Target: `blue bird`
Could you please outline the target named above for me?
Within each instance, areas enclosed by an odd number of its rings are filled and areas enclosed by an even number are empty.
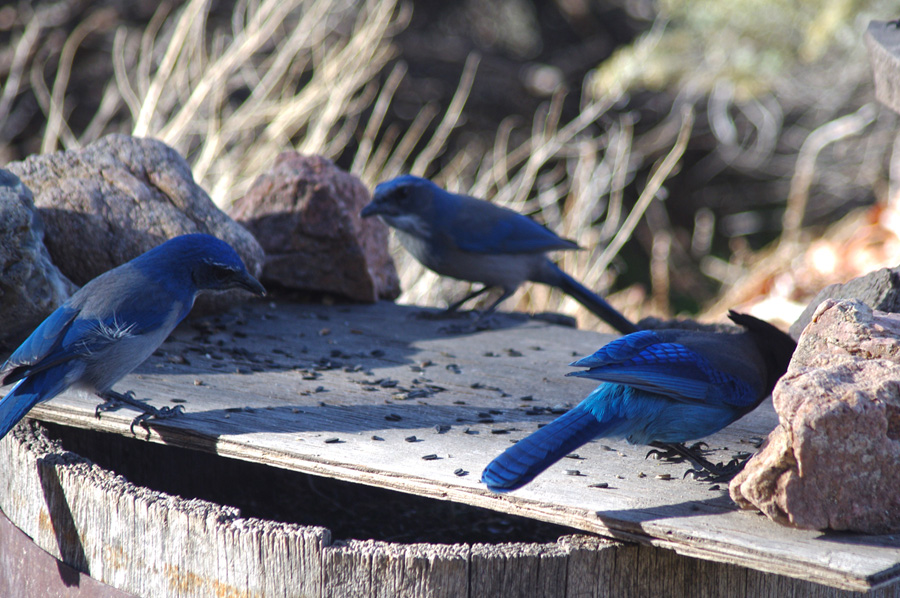
[[[196,297],[201,291],[243,288],[260,295],[266,294],[264,288],[246,269],[240,258],[230,245],[207,234],[192,234],[176,237],[91,280],[46,318],[14,352],[0,369],[1,385],[16,384],[0,401],[0,439],[37,403],[48,400],[71,387],[93,392],[109,403],[125,402],[145,411],[135,422],[151,417],[166,417],[178,412],[168,408],[159,410],[134,399],[131,392],[124,395],[112,390],[113,385],[149,357],[191,309]]]
[[[578,249],[576,243],[562,238],[525,216],[483,200],[447,192],[428,180],[410,175],[405,175],[377,185],[372,202],[363,208],[361,217],[378,216],[396,231],[401,244],[423,265],[441,275],[484,284],[482,288],[468,295],[448,308],[450,312],[492,287],[500,287],[503,293],[483,314],[489,315],[525,281],[539,282],[561,289],[620,332],[629,333],[639,329],[604,300],[565,273],[545,256],[546,251]]]
[[[729,312],[729,319],[743,327],[742,331],[729,332],[680,329],[643,330],[620,338],[606,345],[593,354],[570,365],[589,369],[568,374],[603,381],[586,399],[563,415],[510,447],[487,466],[481,479],[491,491],[504,492],[520,488],[562,457],[593,439],[601,437],[623,437],[631,444],[648,444],[686,458],[720,478],[736,474],[743,463],[722,467],[713,465],[680,443],[713,434],[753,410],[773,389],[777,381],[786,371],[796,345],[793,339],[770,324],[748,315]]]

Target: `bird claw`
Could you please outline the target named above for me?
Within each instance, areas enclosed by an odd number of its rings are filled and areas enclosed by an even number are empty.
[[[729,481],[740,472],[751,455],[747,453],[740,454],[726,464],[721,462],[714,464],[703,457],[701,453],[709,448],[705,442],[697,442],[689,447],[676,443],[653,443],[654,448],[650,450],[645,458],[655,454],[657,459],[663,459],[670,462],[677,463],[689,460],[693,466],[685,472],[683,479],[690,475],[695,481],[711,482],[716,483]]]
[[[698,467],[689,469],[685,472],[684,479],[689,475],[696,481],[715,483],[729,482],[732,479],[743,469],[747,459],[740,460],[736,458],[724,465],[720,462],[711,468],[706,467],[700,468]]]
[[[134,391],[129,390],[123,394],[115,393],[108,393],[104,395],[100,395],[105,401],[95,407],[95,417],[100,420],[102,412],[114,412],[126,405],[137,406],[142,404],[136,397]]]
[[[147,430],[147,421],[172,418],[185,412],[183,405],[177,405],[173,407],[166,406],[161,408],[156,408],[143,401],[136,399],[134,391],[128,391],[123,394],[111,391],[99,396],[104,399],[104,403],[102,403],[95,408],[95,416],[100,419],[101,413],[115,411],[125,406],[129,406],[143,412],[131,421],[130,428],[131,433],[135,436],[135,425]]]
[[[157,420],[168,419],[184,413],[184,409],[183,405],[177,405],[173,407],[166,406],[158,409],[148,405],[148,410],[134,418],[130,425],[130,432],[135,436],[135,424],[149,432],[147,422],[151,420]]]

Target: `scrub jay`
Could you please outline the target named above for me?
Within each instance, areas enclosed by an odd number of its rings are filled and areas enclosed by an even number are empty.
[[[525,216],[483,200],[447,192],[428,180],[410,175],[405,175],[377,185],[372,202],[362,209],[362,218],[378,215],[387,224],[395,229],[402,245],[421,263],[438,274],[485,285],[448,308],[452,311],[492,287],[501,287],[504,293],[484,313],[489,314],[525,281],[539,282],[561,289],[621,333],[633,332],[639,329],[604,300],[565,273],[544,255],[548,251],[578,249],[574,242],[563,239]]]
[[[590,440],[601,437],[624,437],[631,444],[649,444],[686,458],[721,479],[734,475],[743,464],[734,462],[724,467],[714,466],[679,443],[713,434],[754,409],[772,390],[787,368],[796,345],[793,339],[770,324],[748,315],[729,312],[730,319],[745,329],[737,333],[674,329],[646,330],[627,335],[606,345],[593,354],[574,362],[572,366],[589,368],[568,374],[603,381],[586,399],[563,415],[510,447],[485,468],[481,480],[494,492],[505,492],[522,487],[559,459]]]
[[[44,320],[16,350],[0,370],[1,385],[16,384],[0,401],[0,439],[37,403],[51,399],[71,386],[92,392],[110,403],[125,402],[145,411],[135,422],[152,417],[169,417],[178,411],[167,407],[159,410],[134,399],[132,393],[121,394],[113,391],[112,386],[151,355],[190,310],[197,295],[203,290],[221,290],[240,287],[259,295],[266,294],[262,285],[249,274],[240,258],[230,245],[207,234],[190,234],[174,238],[91,280]]]

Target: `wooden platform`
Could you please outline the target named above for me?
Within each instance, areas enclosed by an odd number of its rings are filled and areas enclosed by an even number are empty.
[[[578,450],[578,459],[564,459],[527,487],[504,497],[490,493],[478,482],[482,468],[502,450],[590,392],[593,382],[564,377],[569,361],[592,352],[613,337],[511,315],[500,317],[497,330],[458,333],[448,329],[470,321],[430,318],[435,311],[384,303],[372,306],[327,306],[261,302],[243,306],[226,315],[190,321],[180,327],[152,358],[117,386],[159,406],[184,404],[184,416],[151,425],[149,440],[294,470],[479,506],[562,524],[611,537],[669,548],[683,555],[733,564],[861,592],[900,580],[900,537],[801,532],[777,525],[757,514],[736,510],[725,488],[681,478],[687,466],[645,459],[646,449],[617,441],[595,441]],[[69,392],[31,411],[36,419],[126,435],[135,412],[126,409],[95,418],[96,398]],[[752,440],[765,436],[778,421],[768,401],[751,415],[708,440],[715,460],[728,460],[735,451],[753,450]]]

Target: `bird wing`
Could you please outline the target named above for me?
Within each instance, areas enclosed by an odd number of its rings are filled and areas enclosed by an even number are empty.
[[[151,286],[145,285],[120,295],[110,295],[101,283],[91,289],[91,293],[73,297],[74,301],[68,302],[49,315],[10,357],[0,372],[3,384],[8,384],[76,358],[100,351],[122,338],[144,334],[156,330],[171,318],[172,301],[167,301]]]
[[[511,210],[494,205],[488,202],[465,197],[455,208],[455,219],[438,218],[447,224],[444,231],[450,231],[454,242],[460,250],[476,253],[525,253],[578,248],[575,243],[561,238],[551,231],[525,216]]]
[[[662,342],[653,331],[642,331],[617,339],[592,355],[573,363],[572,366],[589,367],[588,371],[572,372],[568,375],[630,386],[636,389],[666,396],[684,402],[693,402],[714,400],[736,405],[749,404],[757,399],[750,384],[737,376],[715,367],[704,355],[679,343]]]
[[[34,366],[41,363],[50,355],[56,352],[66,332],[72,325],[78,314],[79,310],[64,304],[49,315],[11,355],[0,370],[0,379],[3,385],[9,384],[25,377]]]

